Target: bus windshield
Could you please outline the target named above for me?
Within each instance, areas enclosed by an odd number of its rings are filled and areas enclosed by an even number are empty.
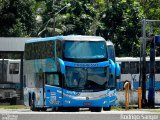
[[[80,68],[66,67],[66,75],[65,84],[65,88],[71,89],[77,91],[83,90],[87,90],[98,91],[107,89],[108,75],[108,68]]]
[[[96,41],[92,42],[94,41],[65,41],[64,46],[64,57],[67,58],[76,58],[85,59],[89,58],[92,59],[107,58],[106,53],[107,53],[106,50],[106,46],[104,41],[100,41],[94,42]]]

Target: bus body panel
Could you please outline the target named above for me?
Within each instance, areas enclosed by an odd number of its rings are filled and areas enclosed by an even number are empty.
[[[52,86],[48,85],[45,85],[46,96],[45,105],[48,107],[52,106],[53,107],[58,107],[56,106],[62,107],[63,105],[63,92],[61,87]]]
[[[109,101],[109,90],[106,90],[98,92],[77,92],[64,89],[63,89],[59,87],[50,86],[46,86],[46,92],[47,90],[46,97],[46,106],[59,107],[109,107],[109,105],[110,105],[108,101]]]

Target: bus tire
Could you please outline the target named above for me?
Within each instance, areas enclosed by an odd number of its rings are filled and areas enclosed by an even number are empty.
[[[101,112],[102,111],[102,107],[91,107],[93,108],[89,108],[91,112]]]
[[[33,111],[37,111],[35,104],[35,94],[33,92],[32,96],[31,100],[32,98],[31,103],[30,109]]]
[[[106,111],[110,111],[111,110],[111,106],[107,107],[103,107],[103,110]]]
[[[39,110],[44,112],[48,109],[44,107]]]
[[[29,100],[28,98],[29,102],[29,106],[31,106],[32,101],[30,92],[29,95]]]
[[[79,112],[79,108],[77,107],[71,107],[67,108],[69,112]]]
[[[31,103],[30,109],[33,111],[36,111],[35,102],[34,98]]]

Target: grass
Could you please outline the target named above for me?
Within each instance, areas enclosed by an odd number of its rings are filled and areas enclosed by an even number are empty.
[[[29,107],[22,105],[0,105],[0,109],[28,109]]]
[[[115,106],[114,105],[111,109],[111,111],[124,111],[125,109],[121,107]]]

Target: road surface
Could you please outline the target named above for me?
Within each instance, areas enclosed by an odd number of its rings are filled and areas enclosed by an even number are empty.
[[[33,112],[28,109],[16,109],[18,110],[10,109],[0,109],[0,120],[160,120],[160,111],[159,113],[155,112],[150,112],[146,110],[134,111],[108,111],[96,112],[92,112],[85,110],[83,110],[79,112],[42,112]]]

